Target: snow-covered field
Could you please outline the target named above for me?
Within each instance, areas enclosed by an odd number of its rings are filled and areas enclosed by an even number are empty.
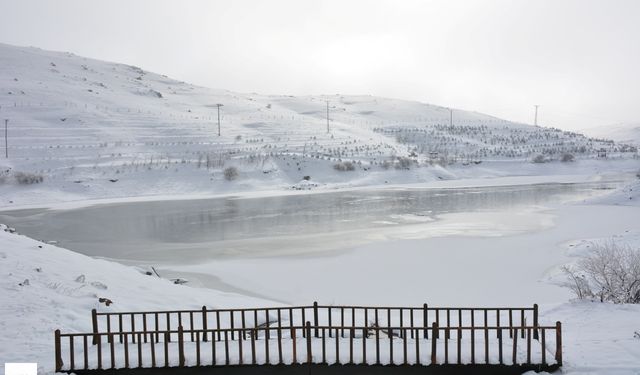
[[[97,61],[63,53],[0,45],[0,119],[9,119],[9,158],[0,160],[0,210],[35,207],[72,208],[96,203],[225,196],[250,197],[315,193],[386,186],[408,188],[482,186],[596,181],[608,175],[636,173],[640,168],[637,153],[631,146],[563,131],[518,124],[477,113],[453,110],[453,127],[448,109],[426,104],[365,96],[338,95],[299,97],[241,94],[198,87],[126,65]],[[338,253],[309,253],[303,257],[281,256],[215,259],[200,265],[178,265],[161,270],[184,274],[207,274],[247,294],[227,293],[208,288],[175,284],[132,267],[86,256],[0,229],[0,359],[4,362],[38,362],[41,374],[53,372],[53,331],[90,332],[89,311],[158,310],[209,307],[245,307],[286,303],[335,303],[471,305],[529,305],[539,302],[543,323],[564,322],[565,374],[640,374],[640,341],[633,333],[640,330],[640,306],[572,301],[568,290],[561,287],[560,266],[574,261],[593,241],[614,240],[640,248],[640,183],[634,182],[620,190],[583,202],[561,203],[518,212],[445,213],[435,227],[439,236],[426,236],[421,232],[397,234],[383,230],[375,240],[343,246]],[[227,181],[223,170],[236,166],[240,175]],[[221,103],[221,136],[217,135],[217,104]],[[97,302],[101,296],[115,301],[109,308]],[[576,161],[560,162],[564,154],[574,155]],[[330,119],[327,133],[326,100],[329,104]],[[538,154],[544,163],[530,162]]]
[[[637,161],[637,152],[606,139],[591,139],[576,133],[515,123],[478,113],[414,102],[366,96],[332,95],[297,97],[238,93],[195,86],[131,66],[94,60],[70,54],[0,44],[0,120],[8,119],[9,159],[0,158],[0,207],[95,199],[169,195],[209,195],[261,190],[326,189],[394,183],[415,183],[444,180],[512,175],[590,174],[595,170],[610,168],[607,162],[599,163],[598,151],[606,152],[608,160]],[[227,181],[222,170],[237,167],[239,174],[235,180]],[[580,162],[560,163],[564,154],[571,154]],[[221,131],[218,137],[217,104],[221,104]],[[534,165],[529,161],[539,155],[544,163]],[[329,104],[329,129],[327,133],[327,100]]]
[[[365,302],[378,301],[384,296],[385,302],[427,301],[432,304],[495,304],[514,305],[541,302],[541,323],[563,322],[565,363],[562,372],[580,374],[637,374],[640,369],[640,343],[633,333],[639,329],[640,306],[571,301],[568,291],[557,286],[559,266],[571,261],[594,241],[610,239],[640,247],[640,232],[635,224],[640,220],[638,182],[623,192],[615,193],[605,203],[587,202],[563,205],[544,213],[552,224],[545,229],[508,236],[481,238],[447,237],[439,239],[407,240],[381,243],[353,249],[336,256],[324,256],[301,259],[287,258],[216,262],[206,265],[208,271],[230,279],[253,291],[297,302],[309,302],[311,297],[329,303],[351,302],[356,294]],[[103,311],[152,310],[175,308],[228,307],[279,304],[273,301],[190,286],[175,285],[167,280],[145,275],[141,270],[111,262],[91,258],[16,234],[0,230],[0,268],[4,278],[0,281],[2,310],[0,346],[0,357],[7,361],[38,361],[41,373],[52,371],[53,330],[90,332],[89,312],[92,307]],[[353,261],[370,276],[361,282],[353,282]],[[98,303],[98,297],[107,297],[115,302],[110,308]],[[280,285],[279,289],[268,289],[256,281],[269,279],[268,285]],[[399,283],[413,286],[400,290],[387,287]],[[427,266],[429,273],[419,272]],[[289,279],[279,281],[285,273]]]

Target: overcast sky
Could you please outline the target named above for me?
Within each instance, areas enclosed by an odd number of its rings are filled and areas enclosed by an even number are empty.
[[[131,64],[195,84],[238,91],[271,94],[368,94],[414,100],[482,112],[513,120],[533,123],[533,104],[540,104],[539,124],[576,129],[623,122],[640,123],[640,0],[538,0],[401,1],[343,0],[332,1],[290,0],[283,1],[143,0],[49,0],[0,0],[0,42],[67,51],[94,58]]]

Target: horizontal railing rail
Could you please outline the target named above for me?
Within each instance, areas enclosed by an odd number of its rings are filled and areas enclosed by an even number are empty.
[[[487,325],[491,321],[497,326],[510,327],[519,324],[523,326],[528,323],[538,326],[538,306],[526,307],[433,307],[426,304],[420,307],[380,306],[341,306],[319,305],[315,302],[309,306],[252,308],[209,309],[205,306],[196,310],[179,310],[132,312],[98,312],[92,309],[92,329],[95,334],[103,331],[107,333],[129,331],[135,332],[168,331],[181,325],[190,331],[199,330],[233,328],[248,328],[264,326],[292,327],[310,321],[315,326],[325,325],[330,327],[352,325],[350,326],[387,325],[397,324],[401,327],[421,325],[428,328],[432,322],[436,322],[438,326],[455,327],[466,324],[473,326],[478,324]],[[92,344],[96,344],[97,336],[93,336]],[[205,335],[204,342],[209,338]],[[315,328],[313,334],[317,335]],[[194,337],[190,335],[191,342]]]

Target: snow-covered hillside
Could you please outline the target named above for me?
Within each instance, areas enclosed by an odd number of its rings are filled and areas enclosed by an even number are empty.
[[[585,133],[592,136],[601,137],[605,137],[619,142],[632,144],[636,145],[640,145],[640,123],[619,123],[587,129],[585,129]]]
[[[528,162],[538,153],[546,160],[559,158],[567,152],[579,158],[596,158],[596,150],[606,149],[609,155],[628,157],[611,141],[590,139],[574,133],[513,123],[486,115],[420,103],[367,96],[334,95],[297,97],[244,94],[199,87],[131,66],[94,60],[65,53],[0,44],[0,119],[8,119],[9,158],[1,160],[0,185],[3,205],[48,200],[66,200],[182,193],[222,193],[230,191],[348,185],[455,178],[470,172],[455,173],[442,170],[441,165],[474,168],[478,163],[490,161]],[[222,170],[234,166],[239,172],[232,183],[226,180]],[[217,104],[221,104],[221,131],[218,137]],[[410,174],[390,170],[420,170]],[[327,133],[327,101],[330,119]],[[306,175],[311,182],[300,183]]]

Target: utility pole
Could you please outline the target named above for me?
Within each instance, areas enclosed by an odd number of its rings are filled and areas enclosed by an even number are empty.
[[[453,125],[452,117],[453,111],[450,107],[449,109],[450,115],[450,126],[454,126]]]
[[[327,99],[326,104],[326,111],[327,129],[327,133],[331,132],[330,131],[329,124],[329,102]]]
[[[222,104],[216,104],[217,108],[218,122],[218,136],[222,135],[221,134],[220,119],[220,107],[224,105]]]
[[[534,105],[535,109],[534,121],[534,125],[537,126],[538,124],[537,120],[538,118],[538,109],[539,105]]]
[[[8,121],[10,120],[6,119],[5,120],[5,155],[8,160]]]

